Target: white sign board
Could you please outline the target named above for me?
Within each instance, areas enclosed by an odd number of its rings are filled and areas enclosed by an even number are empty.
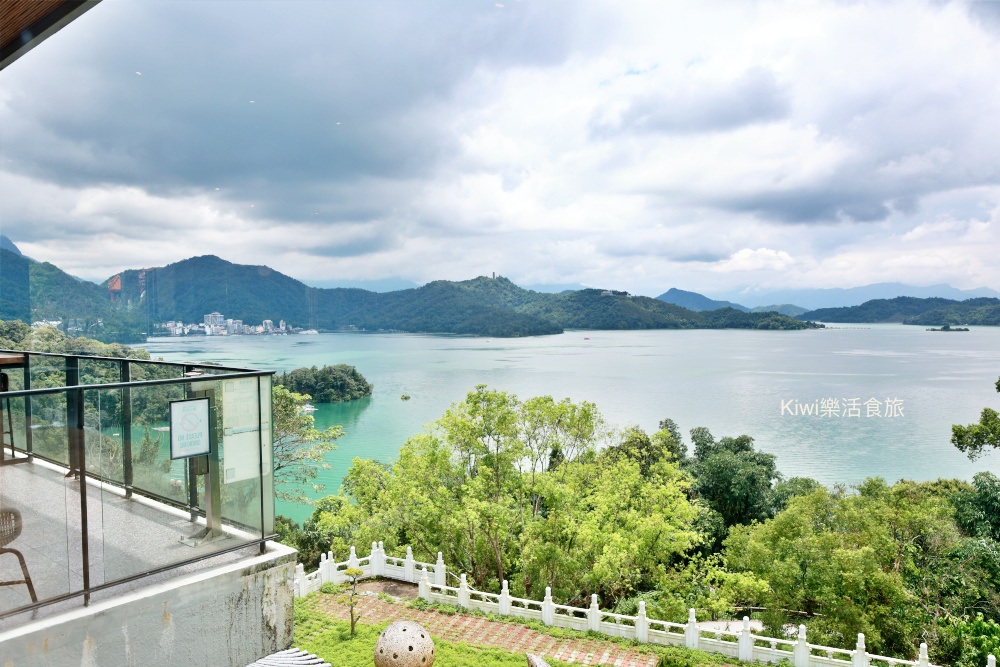
[[[259,477],[261,468],[260,457],[260,427],[258,378],[252,377],[224,381],[222,396],[223,418],[223,459],[225,484]]]
[[[170,402],[170,427],[171,459],[178,459],[209,454],[210,445],[209,398],[199,398]]]

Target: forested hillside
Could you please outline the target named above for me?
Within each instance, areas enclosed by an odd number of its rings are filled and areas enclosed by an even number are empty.
[[[466,281],[435,281],[418,288],[382,293],[346,288],[316,289],[266,266],[238,265],[213,256],[199,256],[161,267],[122,271],[120,297],[111,303],[107,283],[100,285],[75,279],[51,264],[29,263],[31,319],[78,320],[87,335],[110,341],[139,340],[149,328],[166,321],[201,322],[207,313],[218,312],[248,324],[284,320],[292,327],[328,330],[347,329],[459,334],[507,337],[560,333],[565,328],[612,330],[678,328],[805,329],[814,325],[775,313],[746,313],[728,308],[700,313],[655,299],[612,290],[587,289],[560,294],[542,293],[521,288],[505,278],[481,277]],[[25,259],[4,249],[3,284],[13,294],[23,278]],[[13,310],[5,316],[24,318]]]
[[[975,298],[962,301],[940,298],[896,297],[898,298],[872,300],[853,307],[819,309],[800,314],[799,318],[804,320],[853,323],[877,323],[890,322],[932,326],[968,324],[977,325],[1000,325],[1000,298]]]
[[[238,265],[213,256],[197,257],[145,272],[152,321],[178,320],[199,322],[205,313],[216,311],[249,322],[280,318],[297,327],[325,329],[345,328],[481,335],[503,337],[559,333],[565,328],[598,329],[692,328],[757,328],[802,329],[809,325],[787,317],[770,314],[750,314],[727,310],[698,313],[646,297],[633,297],[621,292],[589,289],[565,294],[540,293],[521,288],[505,278],[480,277],[466,282],[435,281],[418,288],[382,293],[342,288],[324,289],[311,287],[267,267]],[[133,299],[138,296],[138,271],[123,272],[123,295]]]
[[[111,303],[107,287],[75,278],[52,264],[34,261],[4,247],[0,252],[0,319],[28,322],[43,320],[61,321],[65,330],[69,324],[73,333],[85,335],[106,343],[125,343],[144,341],[146,320],[144,304],[122,301]]]

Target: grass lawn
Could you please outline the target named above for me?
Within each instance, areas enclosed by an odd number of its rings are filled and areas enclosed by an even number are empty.
[[[374,648],[380,633],[386,625],[357,624],[354,638],[350,637],[349,622],[329,618],[322,614],[310,610],[306,613],[300,613],[297,600],[295,626],[295,645],[326,660],[334,667],[372,667]],[[475,647],[462,643],[452,643],[435,639],[436,656],[435,667],[523,667],[527,664],[524,654],[515,654],[497,649]],[[553,660],[546,660],[553,667],[569,667],[569,663]]]

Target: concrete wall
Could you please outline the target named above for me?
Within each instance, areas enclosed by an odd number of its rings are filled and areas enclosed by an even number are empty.
[[[173,667],[178,665],[213,667],[243,667],[268,654],[290,647],[293,636],[293,583],[296,551],[278,544],[270,544],[267,553],[220,567],[166,581],[0,633],[0,667]]]

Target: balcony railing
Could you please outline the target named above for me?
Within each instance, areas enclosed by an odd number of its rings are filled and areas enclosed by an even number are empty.
[[[0,620],[45,605],[81,598],[88,605],[92,595],[151,575],[195,567],[203,561],[257,546],[262,550],[274,531],[272,444],[271,372],[68,354],[0,351],[0,369],[6,376],[7,391],[0,392],[0,419],[3,435],[0,457]]]

